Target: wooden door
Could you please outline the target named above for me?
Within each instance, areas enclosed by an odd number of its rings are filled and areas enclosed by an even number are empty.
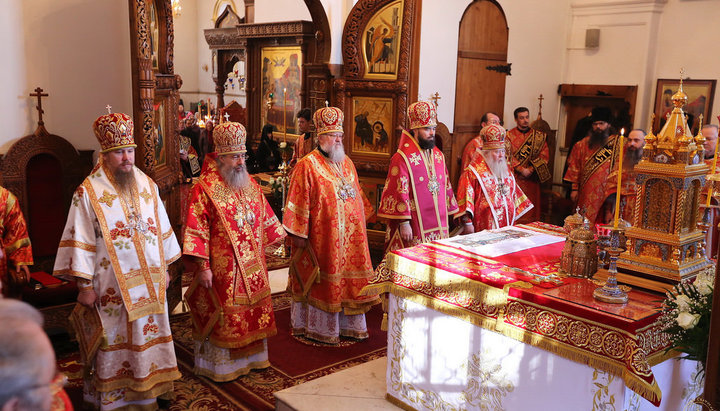
[[[506,74],[503,70],[503,66],[507,67],[508,28],[504,13],[499,4],[492,0],[475,0],[467,8],[460,23],[458,48],[455,104],[454,135],[452,151],[451,174],[452,181],[456,182],[461,171],[460,168],[462,152],[466,143],[479,134],[482,114],[490,110],[501,116],[503,112]]]

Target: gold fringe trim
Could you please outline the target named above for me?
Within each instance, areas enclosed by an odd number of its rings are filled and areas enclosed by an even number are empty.
[[[137,380],[133,378],[124,378],[101,381],[96,374],[92,382],[95,386],[96,391],[101,392],[108,392],[124,388],[139,392],[147,391],[160,384],[173,381],[181,378],[182,376],[177,367],[160,370],[142,380]]]
[[[412,278],[416,280],[431,284],[445,292],[450,293],[461,298],[466,298],[478,300],[488,305],[504,305],[506,301],[505,293],[496,287],[485,284],[479,281],[470,281],[466,278],[444,270],[428,266],[423,263],[413,261],[390,253],[387,257],[387,269],[396,273],[412,273]],[[393,284],[388,284],[383,286],[391,289],[381,290],[375,289],[374,291],[394,292],[397,287]],[[370,290],[377,286],[373,285],[365,288],[363,291]]]
[[[124,401],[139,401],[158,397],[164,394],[173,392],[174,385],[172,381],[169,382],[161,383],[147,391],[136,391],[128,389],[125,393]]]
[[[230,373],[221,375],[203,368],[194,367],[193,372],[197,375],[206,377],[216,382],[227,382],[232,381],[251,372],[254,369],[263,369],[268,367],[272,364],[267,360],[249,363],[247,366]]]
[[[506,325],[503,329],[499,331],[501,334],[519,341],[542,349],[558,355],[573,361],[585,364],[621,377],[624,381],[626,386],[646,399],[655,403],[660,401],[662,397],[662,393],[656,382],[649,384],[631,372],[626,368],[625,364],[618,361],[614,361],[604,357],[552,340],[544,336]]]
[[[495,329],[496,318],[490,317],[484,317],[480,314],[434,298],[405,288],[395,287],[391,291],[394,296],[406,299],[443,313],[460,319],[478,326],[491,330]],[[478,297],[479,301],[483,298]],[[501,290],[497,290],[502,294]]]
[[[392,404],[404,410],[409,411],[416,411],[416,409],[407,404],[401,400],[395,397],[389,393],[386,393],[385,396],[386,400]]]

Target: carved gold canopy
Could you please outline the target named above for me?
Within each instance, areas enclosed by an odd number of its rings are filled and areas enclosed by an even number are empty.
[[[629,282],[646,288],[665,289],[677,282],[695,275],[711,263],[705,256],[705,241],[703,232],[698,228],[700,195],[709,167],[703,162],[703,143],[692,136],[682,109],[688,99],[683,91],[681,80],[678,92],[673,97],[674,108],[661,131],[656,135],[650,133],[646,137],[642,161],[635,166],[638,193],[634,211],[635,225],[627,230],[628,248],[619,258],[618,267],[631,273]]]

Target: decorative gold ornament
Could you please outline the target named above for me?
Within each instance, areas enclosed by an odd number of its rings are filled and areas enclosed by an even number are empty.
[[[697,227],[701,217],[699,199],[709,169],[703,160],[703,150],[699,138],[693,136],[688,126],[682,108],[688,100],[683,90],[681,77],[679,89],[672,97],[674,107],[661,131],[655,136],[652,132],[646,136],[642,160],[634,168],[638,190],[634,213],[635,226],[627,229],[628,247],[618,258],[617,266],[622,271],[617,275],[620,281],[661,292],[670,289],[673,284],[692,277],[711,264],[705,255],[704,233]]]

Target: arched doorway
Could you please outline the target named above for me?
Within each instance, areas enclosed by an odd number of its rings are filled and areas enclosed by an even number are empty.
[[[479,134],[482,114],[490,110],[502,116],[504,101],[506,74],[496,67],[507,65],[508,28],[504,12],[499,4],[492,0],[475,0],[467,7],[460,22],[458,48],[456,83],[454,131],[451,171],[452,181],[456,182],[460,173],[460,163],[463,149],[467,142]]]

